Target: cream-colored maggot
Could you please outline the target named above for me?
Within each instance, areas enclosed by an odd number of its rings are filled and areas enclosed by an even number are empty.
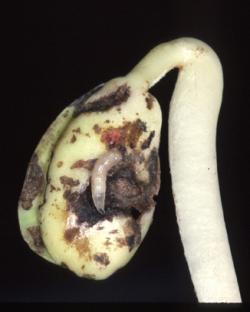
[[[178,224],[186,258],[197,297],[199,302],[241,302],[240,294],[229,245],[222,209],[217,172],[216,149],[216,132],[218,116],[221,104],[223,87],[223,76],[220,62],[213,50],[203,42],[192,38],[183,38],[156,46],[127,76],[111,80],[76,101],[62,112],[45,134],[35,151],[29,166],[18,208],[20,226],[23,237],[33,251],[46,259],[59,265],[63,265],[80,276],[96,279],[104,279],[126,264],[133,256],[146,234],[152,221],[155,204],[153,198],[159,191],[160,179],[160,170],[158,156],[161,126],[161,112],[158,102],[147,90],[153,86],[173,68],[179,68],[179,74],[170,105],[169,128],[169,153],[172,184]]]

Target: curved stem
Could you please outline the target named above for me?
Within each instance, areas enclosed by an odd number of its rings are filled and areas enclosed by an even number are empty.
[[[217,171],[216,150],[216,131],[218,116],[221,104],[223,85],[223,78],[221,66],[218,58],[211,48],[201,41],[190,38],[182,38],[159,46],[154,49],[132,70],[129,76],[134,76],[151,87],[163,77],[167,72],[176,67],[180,69],[177,81],[170,105],[169,126],[169,153],[172,185],[180,234],[191,276],[199,302],[241,302],[240,294],[229,245],[222,209]]]

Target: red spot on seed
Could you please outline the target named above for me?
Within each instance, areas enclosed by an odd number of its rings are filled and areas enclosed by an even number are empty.
[[[118,128],[112,128],[114,129],[109,129],[105,132],[103,134],[101,140],[109,145],[114,145],[119,142],[119,141],[121,137],[121,130]]]

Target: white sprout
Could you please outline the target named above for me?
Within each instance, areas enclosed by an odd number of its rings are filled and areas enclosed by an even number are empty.
[[[221,65],[217,56],[209,46],[198,40],[191,38],[182,38],[158,46],[149,53],[127,76],[151,87],[163,77],[168,72],[174,68],[179,68],[179,74],[170,105],[169,128],[169,153],[172,184],[178,224],[186,258],[199,302],[242,302],[230,250],[223,214],[217,172],[216,149],[216,133],[217,121],[222,99],[223,83],[223,77]]]

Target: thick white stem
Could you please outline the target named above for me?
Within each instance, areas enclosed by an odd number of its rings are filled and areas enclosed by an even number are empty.
[[[171,100],[169,120],[169,152],[172,186],[176,209],[177,220],[186,258],[192,279],[199,302],[242,302],[230,250],[221,202],[217,171],[216,148],[216,132],[218,116],[221,104],[223,85],[223,76],[221,66],[218,58],[212,49],[204,43],[198,40],[190,38],[182,38],[159,46],[154,49],[134,68],[130,75],[135,76],[140,80],[148,83],[150,87],[160,80],[167,72],[176,67],[180,69],[175,89]]]

